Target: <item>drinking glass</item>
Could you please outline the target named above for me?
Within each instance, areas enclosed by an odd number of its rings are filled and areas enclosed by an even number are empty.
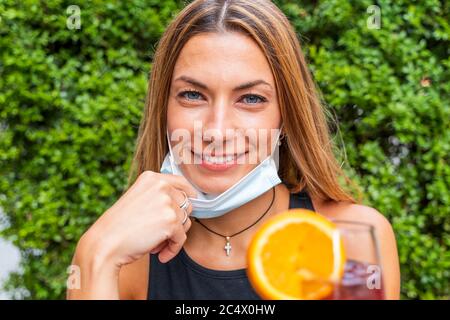
[[[343,276],[338,283],[333,283],[333,292],[325,299],[330,300],[381,300],[385,298],[378,243],[375,232],[375,228],[370,224],[352,221],[330,219],[336,225],[343,240],[346,257],[346,261]]]

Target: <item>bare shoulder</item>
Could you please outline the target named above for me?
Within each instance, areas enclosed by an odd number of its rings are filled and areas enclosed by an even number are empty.
[[[325,214],[330,215],[336,217],[334,218],[361,222],[371,224],[377,229],[381,231],[392,231],[391,223],[389,221],[383,214],[376,209],[365,205],[360,204],[356,204],[345,202],[334,203],[334,207],[330,208],[330,211]]]
[[[148,285],[149,267],[149,255],[147,254],[141,258],[130,264],[123,266],[120,271],[119,276],[119,292],[121,300],[146,300],[147,298]]]

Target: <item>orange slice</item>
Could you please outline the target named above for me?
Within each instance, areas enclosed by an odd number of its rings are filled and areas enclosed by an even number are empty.
[[[249,280],[255,290],[263,299],[304,300],[323,299],[333,291],[333,284],[338,282],[342,278],[345,261],[345,255],[343,243],[337,228],[333,223],[321,215],[305,209],[293,209],[276,215],[261,226],[252,239],[247,254],[248,265],[247,272]]]

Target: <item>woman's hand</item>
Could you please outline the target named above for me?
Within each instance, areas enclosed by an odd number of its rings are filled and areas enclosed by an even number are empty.
[[[167,262],[177,255],[186,240],[186,233],[191,225],[190,218],[182,225],[186,213],[180,207],[185,198],[183,191],[190,197],[197,197],[196,191],[183,176],[156,173],[151,171],[146,171],[140,175],[136,181],[119,200],[100,217],[82,237],[78,244],[73,263],[80,266],[81,284],[90,289],[90,293],[100,285],[102,289],[108,287],[115,291],[116,285],[108,282],[117,280],[121,266],[131,263],[148,253],[159,253],[160,262]],[[188,215],[193,210],[190,204],[187,210]]]

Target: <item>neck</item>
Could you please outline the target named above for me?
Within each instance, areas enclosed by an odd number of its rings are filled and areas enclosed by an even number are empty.
[[[208,228],[224,236],[230,236],[246,228],[251,225],[260,218],[269,207],[272,200],[274,190],[271,188],[262,195],[243,205],[219,217],[199,220]],[[231,240],[235,245],[240,242],[244,244],[248,242],[251,236],[260,225],[275,213],[287,209],[289,201],[289,192],[284,184],[280,184],[275,187],[275,198],[271,207],[261,220],[251,227],[238,235],[232,237]],[[188,242],[202,244],[214,245],[217,244],[220,248],[224,242],[224,237],[219,236],[211,232],[194,220],[188,234]]]

